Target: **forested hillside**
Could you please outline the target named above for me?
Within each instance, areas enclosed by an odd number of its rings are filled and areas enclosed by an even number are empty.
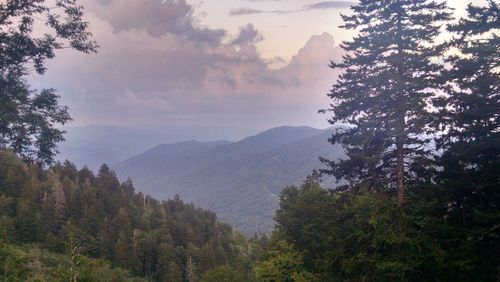
[[[84,256],[106,260],[112,267],[119,267],[138,277],[143,277],[160,281],[180,281],[187,277],[200,277],[210,269],[220,266],[229,266],[234,270],[245,272],[250,270],[251,252],[244,238],[228,225],[218,222],[215,214],[185,203],[177,197],[172,200],[159,201],[134,192],[134,188],[130,180],[120,184],[113,172],[104,164],[96,175],[85,168],[78,171],[70,162],[46,170],[25,163],[12,153],[3,150],[0,154],[0,242],[19,245],[30,244],[37,247],[20,252],[5,244],[0,259],[3,263],[0,272],[7,277],[21,277],[12,269],[8,269],[18,256],[28,261],[30,256],[22,253],[38,252],[38,248],[60,254]],[[85,259],[85,263],[78,267],[77,272],[88,272],[89,264],[105,268],[104,264]],[[50,273],[40,274],[48,281],[52,281]],[[68,267],[61,267],[62,271],[69,271]],[[62,264],[69,264],[67,257]],[[26,269],[24,263],[17,263]]]
[[[247,235],[270,233],[274,225],[273,215],[279,204],[279,192],[288,185],[299,185],[312,170],[322,166],[318,156],[324,156],[333,159],[341,158],[344,154],[339,146],[332,147],[327,141],[334,129],[321,130],[309,127],[300,127],[285,126],[267,130],[234,143],[212,142],[187,142],[159,145],[146,152],[130,158],[114,167],[119,177],[123,179],[130,177],[136,185],[137,189],[160,199],[170,198],[177,194],[198,206],[212,210],[224,221],[229,223]],[[333,179],[328,179],[328,185],[335,186]]]

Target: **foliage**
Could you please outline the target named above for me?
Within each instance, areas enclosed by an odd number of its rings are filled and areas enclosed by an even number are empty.
[[[248,278],[246,274],[241,272],[236,271],[226,266],[222,266],[210,270],[205,273],[202,277],[200,281],[203,282],[240,282],[253,281]]]
[[[39,282],[50,281],[70,281],[71,274],[69,270],[70,261],[67,255],[57,254],[42,250],[35,246],[25,246],[23,247],[4,243],[0,243],[0,276],[5,281],[35,281]],[[78,270],[79,274],[78,281],[96,281],[109,282],[113,281],[118,282],[138,282],[147,280],[132,277],[127,271],[117,268],[111,268],[109,264],[105,261],[92,259],[84,257],[79,265]]]
[[[64,124],[70,120],[67,108],[58,105],[58,97],[53,89],[43,89],[39,91],[31,89],[25,78],[34,71],[39,74],[43,74],[46,70],[45,62],[55,57],[55,51],[60,49],[69,47],[85,53],[95,52],[97,48],[96,42],[92,41],[87,24],[83,19],[83,8],[74,0],[65,0],[47,1],[43,0],[31,1],[7,0],[0,3],[0,147],[7,146],[27,159],[34,160],[48,164],[52,162],[56,151],[56,143],[63,141],[63,131],[59,129],[58,125]],[[45,34],[39,36],[35,31],[35,26],[46,26]]]
[[[280,207],[276,214],[277,226],[267,254],[260,258],[254,269],[260,281],[294,281],[293,272],[306,273],[311,280],[330,281],[493,281],[499,264],[498,254],[500,241],[496,230],[485,231],[481,228],[464,228],[453,219],[453,211],[447,209],[448,189],[442,186],[423,186],[415,193],[409,193],[410,202],[403,208],[399,208],[395,203],[393,195],[361,188],[356,191],[328,191],[313,183],[306,183],[299,188],[290,187],[282,191]],[[500,218],[498,214],[487,219],[492,222],[498,222]]]
[[[79,255],[108,260],[112,266],[128,270],[134,275],[161,281],[180,281],[185,277],[199,277],[205,272],[218,266],[227,266],[237,271],[245,272],[250,270],[251,251],[244,238],[226,224],[218,222],[214,214],[185,203],[177,197],[172,200],[160,202],[140,193],[136,194],[130,180],[120,184],[113,171],[103,164],[96,177],[86,168],[78,170],[69,162],[46,170],[23,162],[13,154],[8,152],[0,152],[0,218],[1,226],[0,239],[13,244],[37,244],[42,248],[58,253],[72,253],[71,266],[77,267]]]
[[[304,255],[301,253],[294,250],[293,246],[286,242],[278,240],[278,241],[274,243],[272,249],[267,253],[267,258],[255,266],[255,272],[259,281],[273,282],[295,282],[318,281],[314,275],[305,271],[303,266],[304,262]]]
[[[276,237],[292,244],[304,257],[302,266],[308,271],[319,276],[321,281],[374,281],[411,280],[430,281],[443,264],[443,254],[439,247],[422,230],[413,216],[402,211],[395,205],[393,197],[383,194],[364,191],[357,194],[349,192],[340,194],[327,192],[316,184],[304,184],[301,188],[291,187],[284,190],[281,195],[281,204],[276,216],[277,222]]]

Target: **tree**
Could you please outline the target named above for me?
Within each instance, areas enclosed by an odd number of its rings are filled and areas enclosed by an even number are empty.
[[[416,214],[415,200],[407,204],[405,209],[398,208],[394,203],[394,197],[386,194],[369,191],[348,191],[341,193],[328,191],[315,184],[303,184],[300,188],[290,187],[281,192],[280,207],[276,214],[277,224],[273,240],[282,240],[294,246],[294,252],[301,257],[300,264],[294,263],[286,252],[273,253],[274,249],[270,251],[265,265],[268,277],[277,277],[280,268],[306,271],[315,275],[319,281],[435,281],[443,275],[443,265],[444,255],[434,237],[428,236],[423,227],[432,219],[423,213]],[[267,281],[285,281],[278,279],[268,279]],[[433,229],[430,234],[434,235],[437,230]],[[291,268],[284,268],[288,264]]]
[[[468,6],[468,18],[461,19],[459,23],[449,26],[449,30],[460,35],[452,41],[458,52],[448,58],[451,68],[447,74],[447,96],[435,100],[435,105],[440,111],[440,123],[444,133],[438,141],[439,148],[444,152],[440,160],[440,164],[444,169],[441,180],[452,186],[457,193],[458,205],[468,205],[463,201],[484,199],[482,205],[491,209],[497,209],[500,198],[500,127],[500,33],[500,5],[494,1],[490,0],[487,7]]]
[[[54,58],[56,51],[65,48],[72,48],[85,53],[96,52],[97,44],[91,39],[91,35],[88,30],[88,24],[83,19],[83,7],[77,4],[77,0],[55,0],[55,6],[52,1],[40,0],[33,1],[25,0],[5,0],[0,3],[0,148],[7,147],[29,160],[34,160],[40,163],[50,164],[53,160],[56,152],[56,143],[63,141],[63,131],[57,127],[66,123],[70,120],[67,108],[58,104],[58,96],[53,89],[43,89],[39,91],[31,89],[26,78],[33,71],[41,75],[45,73],[46,69],[45,64],[47,60]],[[49,29],[43,36],[37,36],[34,31],[34,27],[39,24],[45,24]]]
[[[445,217],[450,228],[455,230],[452,237],[447,235],[449,252],[455,256],[451,259],[462,262],[467,259],[471,271],[464,271],[465,279],[486,281],[498,279],[500,260],[496,254],[500,253],[500,85],[500,5],[498,1],[489,0],[484,7],[469,5],[467,9],[468,15],[457,23],[449,26],[448,30],[456,35],[451,42],[455,52],[446,59],[450,67],[446,74],[446,95],[435,100],[434,105],[439,111],[439,121],[442,133],[437,143],[442,153],[438,164],[443,168],[437,182],[444,187],[440,196],[446,199],[446,210]]]
[[[328,95],[332,100],[331,108],[326,111],[334,113],[329,122],[333,124],[340,123],[351,125],[338,129],[329,141],[342,144],[347,153],[348,159],[337,161],[322,160],[329,167],[322,172],[334,175],[338,179],[347,179],[353,187],[363,184],[373,188],[382,187],[397,191],[397,203],[401,206],[405,200],[406,186],[428,181],[433,168],[433,157],[430,149],[433,116],[428,107],[430,98],[434,96],[432,89],[438,89],[438,78],[444,68],[432,60],[443,54],[445,44],[437,47],[434,41],[439,34],[442,23],[451,19],[446,3],[427,0],[406,0],[372,1],[362,0],[356,5],[352,6],[353,15],[342,15],[344,22],[343,28],[359,30],[359,34],[351,41],[342,43],[342,47],[347,53],[341,63],[331,62],[331,68],[339,68],[344,71]]]
[[[160,243],[158,247],[158,255],[156,268],[157,270],[157,277],[159,281],[170,281],[167,279],[174,275],[171,271],[171,269],[175,263],[175,248],[171,245],[171,241],[167,243]],[[182,277],[182,274],[178,274],[177,277]],[[169,279],[173,281],[173,279]]]
[[[304,255],[294,249],[293,245],[289,244],[288,242],[279,240],[274,244],[273,249],[269,251],[266,259],[255,266],[255,271],[258,281],[272,282],[276,281],[293,282],[319,281],[314,275],[304,270]]]

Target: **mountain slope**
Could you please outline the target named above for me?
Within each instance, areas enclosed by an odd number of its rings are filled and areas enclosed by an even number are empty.
[[[315,168],[321,167],[318,156],[337,158],[342,156],[340,149],[329,144],[327,140],[331,134],[331,130],[321,130],[308,127],[278,127],[234,143],[198,143],[196,148],[170,154],[174,148],[184,147],[183,143],[158,146],[149,151],[131,158],[114,167],[117,173],[122,178],[131,177],[138,189],[159,198],[171,198],[177,193],[183,198],[200,206],[215,211],[221,219],[234,225],[247,234],[268,232],[272,229],[274,212],[279,202],[278,195],[280,190],[286,186],[299,184]]]

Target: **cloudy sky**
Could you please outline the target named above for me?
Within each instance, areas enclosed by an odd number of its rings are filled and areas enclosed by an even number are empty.
[[[69,106],[74,120],[71,126],[92,125],[133,126],[170,125],[226,126],[261,129],[282,125],[307,125],[326,128],[326,116],[317,114],[317,110],[328,106],[327,93],[336,76],[335,72],[327,67],[330,59],[338,59],[341,53],[338,43],[354,35],[338,28],[341,23],[339,13],[348,13],[350,1],[275,0],[82,0],[91,29],[100,46],[98,54],[84,55],[68,50],[61,52],[49,65],[49,72],[43,77],[33,77],[33,86],[57,88],[62,98],[62,103]],[[461,14],[468,0],[449,0],[450,5],[456,8]]]

